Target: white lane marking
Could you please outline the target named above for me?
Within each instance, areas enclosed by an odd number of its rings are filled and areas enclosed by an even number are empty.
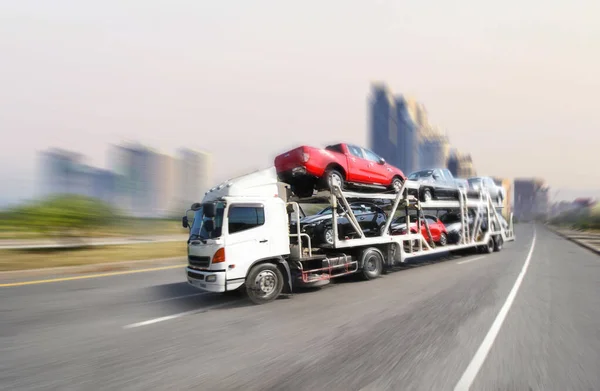
[[[486,257],[484,256],[481,256],[473,258],[466,260],[457,262],[458,265],[463,264],[478,260]]]
[[[145,326],[161,322],[179,318],[188,315],[205,312],[209,310],[218,308],[223,307],[232,303],[233,301],[226,302],[210,306],[204,307],[200,309],[192,310],[180,313],[162,317],[156,318],[141,322],[130,324],[122,327],[125,329],[137,328],[138,327]]]
[[[174,297],[165,298],[152,301],[142,302],[142,304],[145,304],[158,303],[173,300],[197,296],[209,294],[211,292],[200,292],[202,293],[197,293],[185,295]]]
[[[467,368],[455,387],[453,391],[468,391],[476,377],[490,350],[512,305],[527,270],[534,250],[536,237],[535,226],[531,247],[528,254],[522,269],[516,280],[514,285],[509,294],[505,302],[484,339]]]

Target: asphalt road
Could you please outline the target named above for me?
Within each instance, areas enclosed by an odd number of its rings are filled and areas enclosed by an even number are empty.
[[[600,257],[537,225],[534,235],[534,225],[516,226],[517,241],[507,244],[502,252],[451,259],[419,267],[410,267],[369,282],[345,281],[256,307],[237,297],[202,294],[186,285],[183,269],[176,268],[142,273],[0,288],[0,389],[15,390],[258,390],[452,390],[456,389],[489,390],[600,390]]]

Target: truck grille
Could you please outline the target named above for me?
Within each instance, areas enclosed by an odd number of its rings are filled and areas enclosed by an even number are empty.
[[[188,255],[188,262],[190,266],[201,268],[208,268],[210,265],[210,257],[206,256],[198,256]]]
[[[192,278],[193,279],[200,280],[204,280],[204,275],[200,274],[197,274],[190,271],[187,272],[188,277]]]

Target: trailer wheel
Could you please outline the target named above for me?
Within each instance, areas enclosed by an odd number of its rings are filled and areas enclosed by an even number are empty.
[[[378,249],[374,248],[368,248],[364,250],[361,256],[362,271],[362,275],[364,279],[369,280],[374,279],[378,277],[382,274],[383,266],[383,261],[384,261],[382,253]]]
[[[483,249],[482,249],[484,253],[492,253],[494,250],[495,246],[495,242],[492,236],[488,240],[487,244],[483,246]]]
[[[246,292],[250,300],[256,304],[264,304],[274,300],[281,294],[283,287],[283,275],[277,266],[271,263],[263,263],[257,265],[252,268],[246,279]]]
[[[503,239],[501,235],[497,235],[495,240],[494,243],[495,243],[494,247],[494,251],[498,252],[502,250],[503,246]]]

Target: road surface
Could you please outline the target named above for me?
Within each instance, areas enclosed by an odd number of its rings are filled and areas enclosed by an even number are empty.
[[[0,288],[0,389],[13,390],[275,390],[486,390],[600,390],[600,257],[538,225],[517,225],[517,241],[506,244],[503,252],[452,259],[419,267],[410,267],[369,282],[346,281],[256,307],[236,297],[200,293],[185,284],[183,271],[179,266],[155,271]]]

